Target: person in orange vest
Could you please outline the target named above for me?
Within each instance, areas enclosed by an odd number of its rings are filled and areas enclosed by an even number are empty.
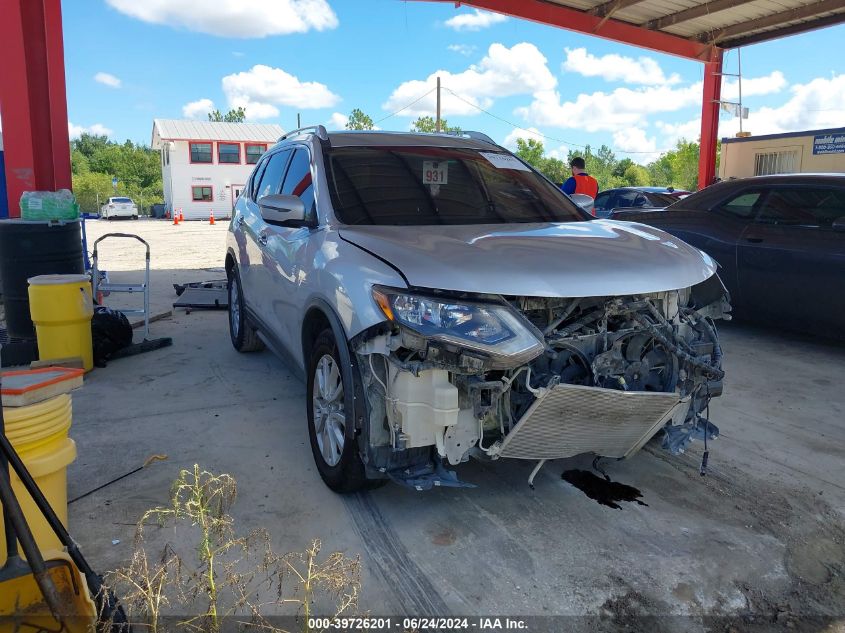
[[[575,157],[570,162],[572,175],[561,187],[562,191],[567,194],[585,194],[595,199],[598,193],[598,183],[596,179],[588,174],[585,170],[586,165],[584,159],[580,157]]]

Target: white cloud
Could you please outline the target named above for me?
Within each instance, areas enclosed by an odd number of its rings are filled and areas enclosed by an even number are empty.
[[[657,143],[655,137],[648,137],[644,129],[636,127],[631,127],[614,132],[612,137],[614,149],[622,153],[630,153],[635,160],[640,163],[646,163],[654,160],[661,154],[657,150]]]
[[[778,71],[774,71],[766,76],[754,78],[747,78],[742,81],[742,90],[743,98],[751,96],[755,96],[771,94],[780,92],[787,87],[787,82],[782,72]],[[723,100],[736,100],[739,94],[738,81],[734,79],[728,80],[728,79],[723,80],[721,96]]]
[[[807,83],[795,85],[790,88],[791,97],[780,106],[770,106],[750,109],[749,118],[743,120],[743,130],[748,131],[755,135],[774,134],[841,126],[845,108],[845,73],[827,78],[822,77],[813,79]],[[655,125],[664,137],[661,143],[664,147],[673,147],[680,138],[696,142],[700,137],[700,116],[690,120],[679,122],[670,122],[658,121]],[[722,113],[719,125],[719,137],[733,137],[739,130],[739,119]],[[745,95],[746,81],[743,81],[743,95]]]
[[[74,124],[68,120],[69,137],[72,139],[78,138],[84,133],[99,135],[111,136],[114,131],[99,123],[96,123],[90,126],[83,126]]]
[[[277,106],[289,106],[303,109],[331,107],[340,101],[339,97],[330,91],[326,85],[316,82],[302,82],[295,76],[288,73],[281,69],[263,65],[255,65],[250,70],[226,76],[222,78],[222,88],[231,108],[244,107],[249,119],[262,119],[276,117],[280,114]]]
[[[327,123],[333,129],[345,129],[348,122],[348,116],[338,112],[334,112]]]
[[[201,98],[201,99],[185,104],[182,108],[182,113],[185,118],[192,119],[206,119],[208,113],[215,109],[215,106],[212,100],[207,98]]]
[[[106,0],[111,7],[131,17],[150,23],[185,28],[189,30],[225,37],[242,38],[262,38],[267,36],[306,32],[313,29],[319,31],[336,28],[339,20],[326,0],[253,0],[248,3],[237,0],[155,0]]]
[[[587,52],[584,47],[572,49],[566,48],[566,59],[562,64],[562,71],[574,72],[587,77],[600,77],[607,81],[619,81],[632,84],[655,85],[675,84],[681,81],[680,75],[673,74],[667,78],[659,64],[653,58],[642,56],[636,59],[616,54],[609,54],[597,57]]]
[[[496,24],[507,20],[506,16],[502,14],[474,9],[472,12],[459,14],[445,21],[445,25],[457,31],[478,31]]]
[[[546,57],[531,43],[520,43],[508,48],[498,42],[489,47],[487,55],[477,64],[460,73],[453,73],[443,70],[436,71],[423,80],[406,81],[396,88],[382,107],[389,111],[395,111],[406,106],[421,95],[435,87],[436,77],[441,77],[441,85],[454,91],[472,104],[487,109],[492,105],[494,98],[533,93],[537,91],[552,90],[558,83],[548,68]],[[477,108],[455,97],[446,90],[441,91],[441,111],[444,116],[479,114]],[[413,116],[433,115],[436,108],[436,96],[433,92],[403,112],[402,115]]]
[[[645,124],[649,114],[657,112],[671,112],[699,104],[701,100],[701,84],[697,83],[686,87],[676,88],[661,86],[636,89],[618,88],[609,93],[599,92],[578,95],[574,101],[561,102],[560,92],[554,91],[541,91],[536,93],[530,106],[518,108],[515,112],[532,124],[584,130],[588,132],[621,130],[627,127]]]
[[[537,128],[531,127],[532,128],[520,129],[514,128],[505,138],[502,145],[507,148],[513,150],[517,149],[517,139],[533,139],[545,144],[546,141],[540,132]]]
[[[447,50],[458,53],[465,56],[469,56],[475,53],[478,47],[474,45],[462,44],[452,44],[447,46]]]
[[[97,72],[94,76],[94,81],[112,88],[120,88],[122,83],[120,79],[114,75],[104,72]]]

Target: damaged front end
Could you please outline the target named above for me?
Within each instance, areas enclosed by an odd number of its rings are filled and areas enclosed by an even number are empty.
[[[710,398],[722,394],[721,350],[713,320],[730,317],[726,291],[716,274],[691,288],[635,296],[571,298],[475,296],[375,287],[372,295],[387,319],[384,325],[366,331],[351,342],[363,380],[367,416],[362,425],[362,451],[367,469],[418,489],[462,483],[443,464],[455,465],[474,457],[482,459],[515,458],[539,461],[532,477],[544,461],[586,453],[620,459],[630,456],[662,430],[662,447],[673,453],[683,452],[692,439],[716,439],[719,430],[705,417]]]

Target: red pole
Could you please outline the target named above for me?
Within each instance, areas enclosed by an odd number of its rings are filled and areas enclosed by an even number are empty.
[[[0,113],[2,120],[9,217],[20,217],[19,199],[24,190],[54,190],[71,187],[71,173],[60,0],[0,0],[0,39],[4,44],[3,70],[0,74]]]
[[[716,49],[713,53],[711,60],[704,64],[703,94],[701,124],[698,189],[711,185],[716,176],[716,154],[718,135],[719,114],[722,78],[723,49]]]

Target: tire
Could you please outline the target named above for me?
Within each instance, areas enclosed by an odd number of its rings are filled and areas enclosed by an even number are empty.
[[[230,338],[233,346],[237,351],[243,353],[260,351],[264,349],[265,345],[247,319],[244,304],[242,286],[237,268],[233,266],[228,275],[228,284],[229,304],[228,309]]]
[[[133,215],[131,219],[134,220],[138,220],[138,215]]]
[[[319,474],[328,487],[337,493],[351,493],[370,487],[360,455],[355,431],[354,394],[359,385],[348,384],[356,379],[352,370],[344,371],[333,331],[327,328],[317,337],[309,358],[307,378],[307,409],[309,437],[313,455]],[[339,394],[332,398],[339,390]]]

